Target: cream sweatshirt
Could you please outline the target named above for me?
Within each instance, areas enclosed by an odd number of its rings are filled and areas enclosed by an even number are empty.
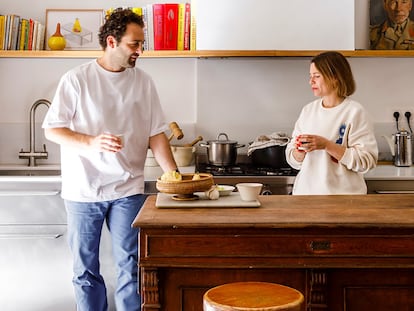
[[[378,149],[372,125],[363,106],[350,98],[346,98],[340,105],[332,108],[323,108],[321,98],[310,103],[303,108],[293,130],[291,142],[286,147],[286,158],[288,163],[299,172],[295,180],[293,191],[293,195],[318,195],[341,194],[367,194],[367,189],[363,174],[376,166],[378,155]],[[347,148],[343,156],[339,161],[334,161],[325,150],[317,150],[307,153],[303,162],[296,161],[293,156],[296,137],[302,134],[310,134],[322,136]]]

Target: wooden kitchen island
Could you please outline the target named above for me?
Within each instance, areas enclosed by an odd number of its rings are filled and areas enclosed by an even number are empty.
[[[156,196],[150,196],[132,225],[140,228],[140,261],[142,305],[142,311],[202,311],[202,296],[209,288],[225,283],[239,281],[263,281],[283,284],[297,289],[305,295],[306,310],[359,311],[369,311],[414,310],[414,195],[375,194],[355,196],[260,196],[261,207],[252,208],[203,208],[161,209],[155,207]]]

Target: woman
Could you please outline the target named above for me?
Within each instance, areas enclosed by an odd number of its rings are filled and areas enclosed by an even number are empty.
[[[310,65],[310,83],[313,94],[319,98],[304,107],[296,123],[292,136],[293,138],[286,148],[286,160],[294,168],[300,170],[295,180],[293,194],[297,195],[348,194],[366,194],[367,190],[363,174],[376,166],[378,155],[378,149],[372,126],[364,109],[359,103],[348,97],[355,92],[355,83],[349,63],[343,55],[337,52],[324,52],[313,58]]]

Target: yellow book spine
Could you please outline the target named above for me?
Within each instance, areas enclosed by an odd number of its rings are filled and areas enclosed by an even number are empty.
[[[134,7],[133,9],[132,7],[132,11],[136,14],[140,16],[142,16],[142,8],[140,7]]]
[[[0,50],[3,50],[4,40],[5,30],[4,32],[5,26],[5,16],[1,15],[0,16]]]
[[[178,12],[178,25],[177,44],[177,50],[184,50],[184,33],[185,29],[184,25],[185,9],[185,3],[179,3]]]
[[[22,19],[21,22],[21,26],[19,35],[20,37],[20,42],[19,40],[20,45],[19,46],[19,50],[24,50],[25,40],[26,39],[25,36],[27,25],[27,21],[26,19]]]
[[[191,51],[195,51],[196,49],[196,2],[192,2],[191,5],[191,14],[190,21],[191,19],[190,26],[190,49]]]

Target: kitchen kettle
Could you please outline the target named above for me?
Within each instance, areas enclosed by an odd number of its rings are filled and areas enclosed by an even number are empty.
[[[383,136],[386,140],[391,150],[391,153],[394,158],[394,165],[399,167],[408,166],[412,166],[412,135],[408,131],[402,130],[394,134],[390,137],[386,136]]]

